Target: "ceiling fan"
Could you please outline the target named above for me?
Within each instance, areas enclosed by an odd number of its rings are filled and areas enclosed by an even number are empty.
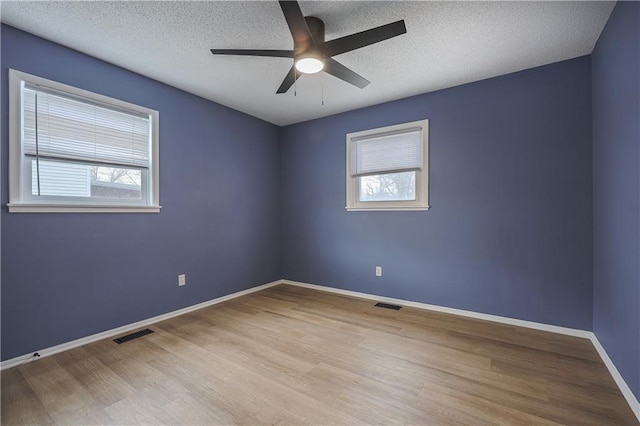
[[[276,93],[286,93],[299,77],[300,73],[311,74],[324,71],[357,87],[363,88],[369,84],[368,80],[336,61],[332,57],[407,33],[404,20],[402,20],[325,42],[324,24],[321,19],[314,17],[304,17],[297,1],[279,1],[279,3],[293,38],[294,50],[219,49],[211,49],[212,54],[291,58],[294,63]]]

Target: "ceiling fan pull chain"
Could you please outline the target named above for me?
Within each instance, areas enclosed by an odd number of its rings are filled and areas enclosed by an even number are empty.
[[[322,72],[321,77],[321,105],[324,106],[324,75]]]
[[[297,69],[294,65],[294,97],[298,96],[297,95]]]

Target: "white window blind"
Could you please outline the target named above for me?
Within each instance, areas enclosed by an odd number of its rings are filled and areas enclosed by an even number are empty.
[[[149,116],[107,108],[90,102],[85,102],[59,94],[40,90],[36,87],[26,86],[23,92],[23,144],[24,154],[28,156],[38,156],[42,158],[74,160],[84,162],[143,168],[149,168],[150,136],[150,121]]]
[[[59,162],[54,162],[42,160],[37,164],[33,158],[31,168],[32,172],[31,187],[31,194],[35,195],[77,197],[91,197],[91,183],[90,168],[82,164]],[[38,172],[40,176],[38,180]]]
[[[390,173],[409,170],[422,170],[423,164],[421,129],[413,129],[408,131],[394,134],[365,138],[353,141],[351,155],[351,176],[358,176],[385,173]]]

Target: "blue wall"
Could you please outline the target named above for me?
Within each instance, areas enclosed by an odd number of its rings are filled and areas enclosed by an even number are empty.
[[[2,356],[3,360],[167,312],[281,278],[280,233],[279,128],[275,126],[4,25],[2,29],[2,178]],[[6,208],[7,194],[8,100],[8,67],[155,109],[160,112],[160,200],[163,212],[157,214],[8,214]],[[178,288],[176,281],[179,273],[187,273],[187,286]]]
[[[283,272],[285,278],[351,290],[588,330],[592,323],[591,76],[588,56],[522,72],[285,127],[281,138],[283,210]],[[426,212],[345,212],[345,133],[426,118],[430,119],[430,211]],[[384,277],[374,277],[374,266],[383,265]]]
[[[636,397],[640,399],[640,114],[640,2],[619,2],[616,7],[595,48],[592,61],[593,95],[593,159],[594,215],[594,310],[593,330]]]

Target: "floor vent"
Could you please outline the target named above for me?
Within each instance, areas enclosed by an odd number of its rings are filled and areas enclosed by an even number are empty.
[[[390,304],[380,302],[375,305],[377,307],[378,307],[395,310],[400,310],[402,306]]]
[[[119,344],[121,344],[149,334],[153,333],[154,331],[150,329],[144,329],[128,335],[123,336],[119,338],[114,339],[113,341]]]

